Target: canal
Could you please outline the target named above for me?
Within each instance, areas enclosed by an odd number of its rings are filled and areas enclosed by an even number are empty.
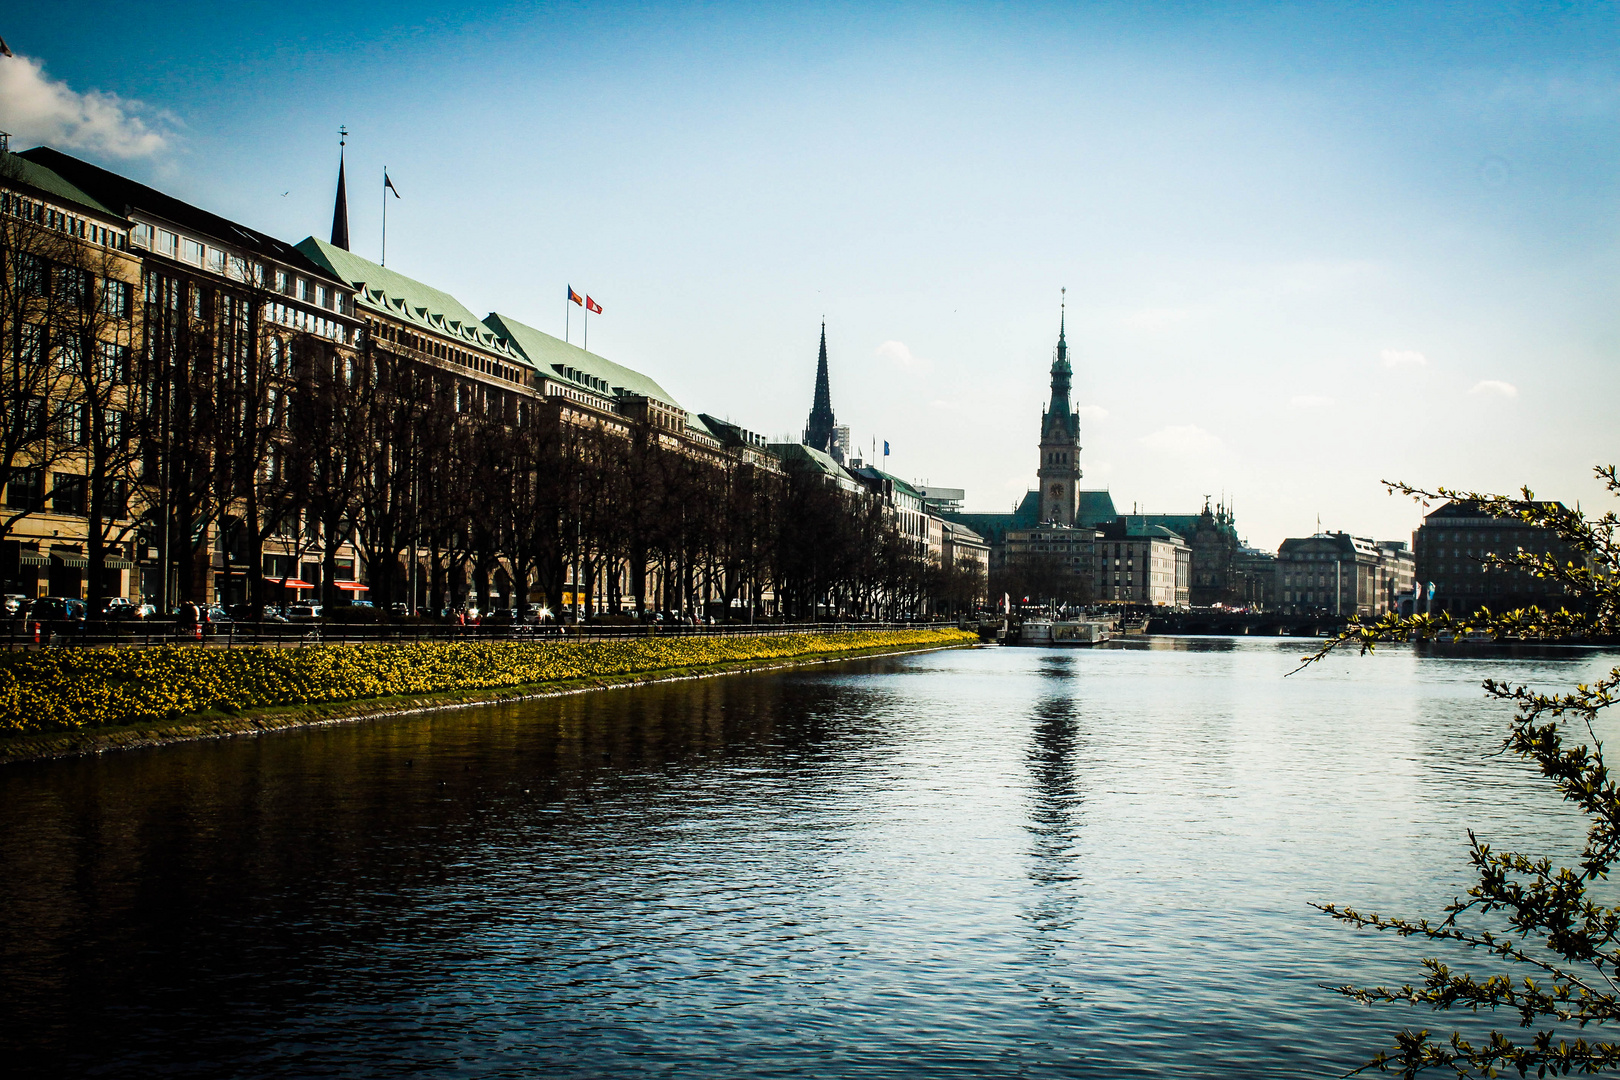
[[[695,681],[8,768],[0,773],[0,1054],[30,1075],[241,1077],[393,1076],[1274,1077],[1337,1075],[1365,1061],[1398,1025],[1445,1027],[1448,1018],[1352,1006],[1322,984],[1415,979],[1423,946],[1344,929],[1308,906],[1329,899],[1384,912],[1432,914],[1469,884],[1465,829],[1505,846],[1561,854],[1578,845],[1581,825],[1518,761],[1492,754],[1509,715],[1478,690],[1487,674],[1563,687],[1615,661],[1587,651],[1534,659],[1420,657],[1403,648],[1338,659],[1285,679],[1306,643],[1286,640],[1153,639],[1096,650],[972,649]]]

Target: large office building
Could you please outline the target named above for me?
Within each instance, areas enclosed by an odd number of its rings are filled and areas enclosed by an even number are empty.
[[[1531,606],[1553,611],[1573,601],[1559,582],[1521,570],[1500,570],[1490,567],[1489,556],[1520,552],[1550,555],[1562,564],[1575,556],[1573,549],[1548,529],[1531,526],[1520,520],[1492,516],[1477,502],[1451,501],[1428,513],[1414,537],[1416,579],[1424,584],[1426,609],[1464,615],[1485,607],[1498,612]],[[1434,587],[1431,601],[1426,592],[1430,583]]]

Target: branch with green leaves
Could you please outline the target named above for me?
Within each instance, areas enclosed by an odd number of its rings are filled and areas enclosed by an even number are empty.
[[[1329,916],[1357,927],[1443,943],[1501,969],[1482,977],[1427,958],[1422,985],[1331,988],[1362,1004],[1399,1004],[1515,1015],[1521,1033],[1494,1031],[1482,1042],[1405,1028],[1358,1072],[1374,1068],[1411,1077],[1431,1069],[1449,1069],[1458,1075],[1599,1073],[1620,1068],[1620,1043],[1567,1035],[1620,1020],[1620,910],[1595,901],[1588,891],[1620,858],[1620,792],[1607,770],[1597,723],[1620,699],[1620,666],[1603,677],[1558,694],[1490,679],[1483,684],[1487,697],[1513,705],[1514,715],[1502,748],[1531,763],[1587,820],[1586,842],[1575,865],[1560,865],[1547,857],[1495,851],[1469,831],[1470,857],[1478,882],[1446,906],[1439,921],[1385,916],[1330,903],[1315,905]],[[1370,621],[1355,620],[1301,663],[1301,670],[1348,646],[1369,653],[1380,643],[1426,641],[1447,632],[1459,636],[1473,632],[1528,640],[1609,638],[1620,625],[1620,551],[1615,544],[1616,514],[1590,518],[1557,504],[1537,501],[1527,488],[1514,498],[1440,488],[1432,492],[1393,482],[1387,487],[1425,503],[1442,499],[1475,502],[1485,514],[1548,530],[1579,558],[1560,559],[1548,553],[1517,551],[1484,556],[1493,568],[1522,570],[1560,583],[1574,603],[1552,612],[1529,607],[1503,613],[1389,615]],[[1595,470],[1611,494],[1620,495],[1614,466]]]

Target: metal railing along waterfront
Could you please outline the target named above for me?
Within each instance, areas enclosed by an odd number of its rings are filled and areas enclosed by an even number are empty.
[[[316,620],[272,621],[219,621],[199,625],[159,619],[115,620],[67,624],[17,619],[9,621],[8,651],[56,648],[151,647],[181,645],[216,648],[251,646],[294,648],[310,645],[388,642],[475,641],[541,642],[606,641],[639,638],[768,636],[910,629],[955,625],[945,620],[724,624],[706,625],[664,624],[547,624],[509,623],[473,625],[433,622],[334,623]]]

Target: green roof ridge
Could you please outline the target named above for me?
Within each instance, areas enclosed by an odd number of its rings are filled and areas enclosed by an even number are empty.
[[[609,386],[627,393],[655,399],[680,409],[675,398],[651,377],[566,342],[506,315],[492,311],[482,322],[496,335],[506,341],[538,370],[548,375],[557,376],[554,366],[576,370],[601,380]]]

